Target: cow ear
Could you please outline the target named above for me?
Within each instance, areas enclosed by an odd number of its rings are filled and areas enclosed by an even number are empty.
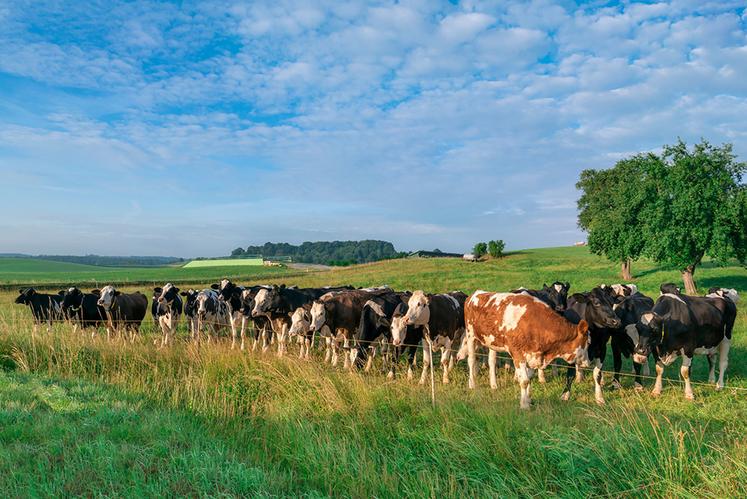
[[[93,289],[92,291],[91,289],[91,294],[98,296],[100,296],[100,292],[101,293],[99,289]]]
[[[214,283],[213,285],[212,283],[210,287],[215,290],[218,290],[219,288],[219,284]]]
[[[63,296],[67,293],[66,292],[65,290],[60,290],[58,293],[58,295]]]
[[[586,320],[582,319],[577,326],[577,332],[581,334],[585,334],[587,333],[589,328]]]
[[[160,293],[162,292],[162,288],[160,287],[154,287],[153,290],[155,293]]]
[[[175,287],[173,288],[175,292],[179,292],[180,291],[178,287]]]
[[[280,285],[280,289],[285,289],[286,287],[286,286],[284,283]]]
[[[19,292],[19,294],[23,294],[25,290],[24,289],[20,289]]]
[[[187,296],[189,294],[186,292],[180,292],[179,294],[183,296]]]
[[[122,294],[121,293],[119,290],[115,290],[113,293],[114,296],[118,296]]]
[[[567,291],[568,290],[570,289],[571,285],[569,282],[565,282],[564,287],[565,287]]]

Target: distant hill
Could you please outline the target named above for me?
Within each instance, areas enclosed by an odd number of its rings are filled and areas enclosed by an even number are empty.
[[[266,259],[276,257],[290,257],[294,262],[333,265],[344,265],[373,262],[386,259],[401,258],[407,254],[396,251],[391,242],[376,240],[364,240],[360,241],[331,241],[305,242],[300,245],[294,245],[287,243],[274,243],[268,242],[261,246],[249,246],[245,248],[236,248],[232,253],[232,257],[240,257],[245,254],[260,255]]]
[[[16,253],[1,253],[0,258],[26,258],[97,266],[112,267],[154,267],[184,262],[184,258],[156,256],[103,256],[90,254],[85,256],[65,255],[31,255]]]

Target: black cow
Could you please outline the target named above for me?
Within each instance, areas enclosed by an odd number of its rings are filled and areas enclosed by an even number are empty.
[[[614,364],[614,376],[612,384],[613,389],[621,388],[619,377],[622,365],[622,357],[630,358],[634,351],[635,344],[633,339],[636,335],[635,330],[635,325],[643,314],[652,310],[655,301],[641,293],[637,292],[629,296],[625,296],[621,302],[614,305],[613,308],[616,314],[621,321],[620,332],[612,335],[611,342]],[[635,376],[634,386],[636,390],[642,390],[641,369],[641,364],[634,361],[633,365]],[[648,362],[644,362],[643,367],[643,374],[648,376]]]
[[[168,282],[163,288],[159,287],[154,287],[154,300],[155,312],[158,324],[162,333],[161,347],[167,346],[172,338],[176,336],[176,332],[180,316],[183,312],[183,302],[179,294],[179,288]]]
[[[568,292],[571,286],[569,282],[564,283],[557,281],[551,285],[543,284],[543,288],[539,290],[528,289],[523,287],[511,291],[511,293],[521,293],[528,294],[537,298],[551,306],[555,311],[562,314],[567,309],[567,300]]]
[[[39,293],[33,288],[28,288],[19,290],[19,294],[15,300],[15,304],[27,305],[31,310],[34,321],[34,330],[42,323],[46,323],[49,330],[53,321],[65,319],[62,312],[63,291],[56,295]]]
[[[593,375],[595,386],[595,400],[600,405],[605,403],[602,392],[601,383],[601,368],[606,356],[607,344],[611,336],[619,330],[621,322],[613,310],[614,303],[608,292],[598,286],[589,292],[572,294],[568,301],[568,307],[564,314],[565,318],[575,324],[579,324],[581,320],[585,320],[588,324],[590,336],[590,342],[588,350],[588,357],[594,366]],[[576,375],[576,365],[570,365],[567,370],[565,387],[561,396],[562,400],[569,400],[573,380]]]
[[[99,290],[94,290],[92,294],[98,294],[99,298],[96,303],[104,309],[107,326],[107,337],[111,339],[111,334],[118,329],[123,329],[125,333],[129,332],[132,343],[148,310],[148,301],[145,295],[139,292],[131,293],[122,293],[110,284]]]
[[[690,368],[694,354],[708,354],[710,368],[709,382],[715,381],[715,371],[714,358],[717,351],[719,355],[719,377],[715,387],[718,391],[723,388],[732,334],[737,312],[738,293],[732,289],[715,288],[705,297],[697,297],[667,293],[659,297],[651,312],[644,313],[636,325],[638,336],[636,340],[635,359],[642,362],[651,352],[655,355],[657,376],[652,393],[656,397],[662,392],[662,377],[665,366],[671,364],[678,356],[682,356],[682,365],[679,372],[685,381],[685,398],[694,399],[690,379]]]
[[[680,287],[673,283],[665,283],[660,285],[660,291],[661,295],[667,294],[680,295],[681,291]]]
[[[400,321],[407,311],[407,303],[412,293],[404,293],[388,293],[373,297],[367,301],[363,308],[356,336],[357,347],[355,365],[361,368],[365,362],[366,370],[370,369],[373,351],[371,347],[379,338],[383,338],[387,343],[391,343],[391,322],[396,316]],[[388,378],[393,379],[395,375],[396,365],[403,351],[408,350],[408,377],[412,378],[415,356],[418,346],[422,339],[422,327],[408,326],[403,343],[397,346],[393,346],[393,355],[389,355],[389,367]]]
[[[97,294],[89,293],[84,293],[76,287],[71,287],[65,292],[62,304],[62,310],[65,317],[69,320],[73,322],[74,332],[78,326],[85,328],[91,327],[97,328],[105,325],[105,310],[97,304],[99,297]]]

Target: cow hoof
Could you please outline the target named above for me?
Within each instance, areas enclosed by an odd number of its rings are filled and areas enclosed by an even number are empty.
[[[387,379],[389,380],[393,380],[395,377],[394,373],[393,372],[389,372],[387,375]]]
[[[570,392],[563,392],[561,395],[560,399],[563,401],[569,401],[570,399]]]
[[[723,390],[724,386],[725,385],[721,385],[717,384],[715,388],[718,392],[719,391]]]
[[[604,406],[606,403],[604,399],[602,398],[598,398],[600,399],[595,399],[596,404],[600,406]]]
[[[651,395],[654,397],[659,397],[661,395],[661,391],[657,391],[655,390],[651,392]]]
[[[497,388],[497,385],[492,385],[490,386],[491,390],[497,390],[498,386]],[[474,388],[473,386],[472,388]]]
[[[638,392],[642,392],[644,389],[644,388],[641,384],[637,383],[635,383],[634,388],[634,390]]]
[[[685,394],[685,399],[690,401],[694,401],[694,395],[691,393],[687,394]]]
[[[614,391],[622,389],[622,386],[618,380],[613,380],[611,384],[610,389]]]

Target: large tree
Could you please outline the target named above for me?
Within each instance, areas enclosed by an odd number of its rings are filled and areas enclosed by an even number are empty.
[[[655,191],[647,173],[662,161],[654,154],[641,154],[617,162],[613,168],[605,170],[584,169],[576,186],[583,193],[578,201],[579,216],[578,225],[588,233],[588,244],[591,252],[605,256],[612,261],[621,264],[621,275],[624,280],[631,280],[631,262],[639,258],[643,251],[645,243],[642,232],[644,208],[651,203]]]
[[[674,266],[681,270],[687,294],[697,294],[697,287],[694,277],[696,269],[706,255],[721,261],[736,257],[742,263],[747,259],[747,187],[743,182],[747,164],[737,162],[730,143],[717,147],[704,140],[690,149],[681,139],[676,144],[664,147],[661,161],[650,163],[649,182],[655,185],[656,194],[652,203],[648,204],[645,210],[645,254],[658,262]]]

